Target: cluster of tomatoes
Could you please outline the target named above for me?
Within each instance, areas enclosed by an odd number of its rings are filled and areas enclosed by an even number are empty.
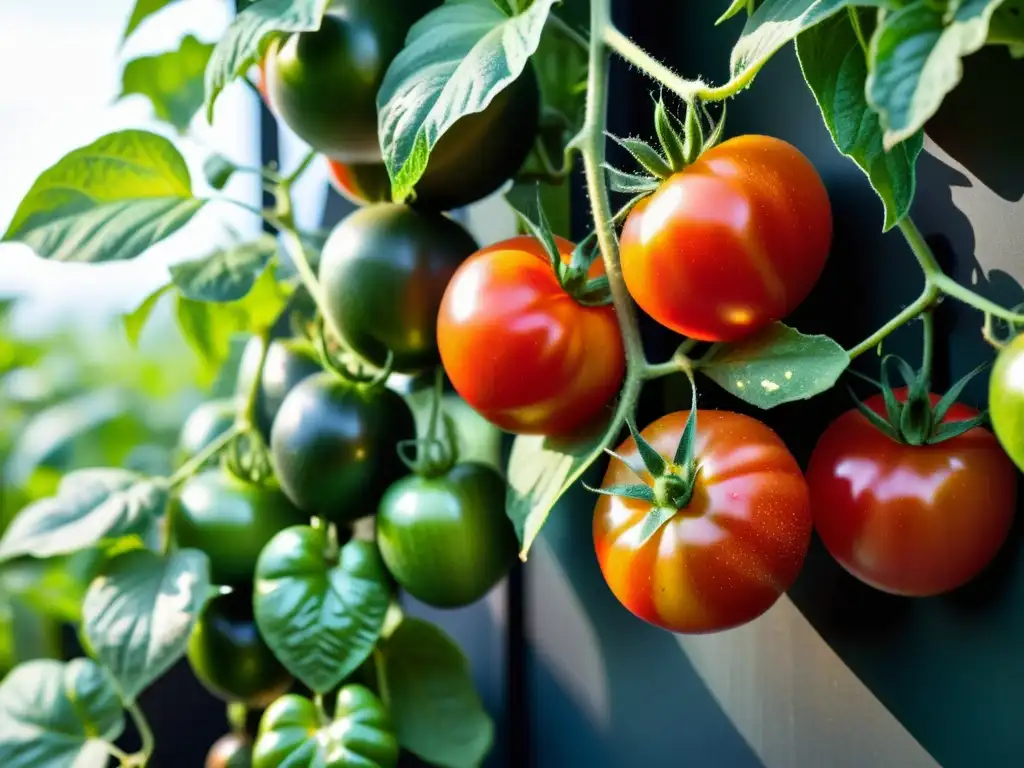
[[[260,89],[270,109],[327,160],[334,185],[361,206],[337,226],[323,247],[318,275],[327,325],[351,353],[377,367],[417,377],[441,365],[462,403],[505,432],[562,436],[606,416],[625,376],[626,357],[614,307],[599,291],[605,266],[563,239],[536,233],[482,248],[446,211],[474,202],[500,188],[522,166],[534,141],[540,104],[536,77],[530,67],[483,112],[460,120],[437,142],[411,202],[393,202],[377,139],[376,90],[412,23],[437,2],[331,3],[320,31],[294,34],[272,43],[261,65]],[[864,404],[879,420],[851,409],[823,434],[805,474],[775,432],[751,417],[719,410],[664,415],[618,447],[595,508],[593,532],[599,564],[614,595],[638,617],[676,632],[709,632],[739,625],[764,613],[797,578],[815,527],[827,548],[850,573],[880,589],[904,595],[934,595],[964,584],[991,560],[1007,535],[1014,508],[1017,473],[991,433],[977,426],[950,437],[942,428],[977,417],[976,412],[923,391],[898,390]],[[389,571],[410,594],[437,607],[455,607],[480,599],[505,575],[515,559],[516,539],[504,512],[505,482],[493,463],[460,460],[450,440],[424,439],[406,399],[383,381],[367,381],[322,368],[322,358],[305,341],[274,339],[265,352],[257,340],[243,363],[239,391],[249,391],[262,358],[256,423],[268,443],[277,485],[255,485],[215,466],[186,482],[172,503],[172,527],[177,543],[208,552],[215,582],[235,587],[234,594],[213,600],[192,641],[189,657],[200,679],[223,697],[263,707],[291,682],[258,636],[249,597],[256,559],[275,533],[317,517],[347,532],[355,521],[375,514],[377,543]],[[831,243],[831,211],[825,187],[809,160],[783,140],[743,135],[713,146],[667,176],[627,215],[621,235],[621,267],[629,294],[654,321],[697,342],[740,340],[789,314],[808,295],[822,272]],[[235,420],[235,402],[206,404],[186,425],[182,444],[193,455]],[[910,435],[898,424],[882,430],[875,422],[924,407],[925,428]],[[411,474],[399,446],[419,449]]]

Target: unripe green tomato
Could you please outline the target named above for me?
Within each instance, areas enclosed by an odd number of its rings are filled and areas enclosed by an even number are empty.
[[[307,512],[342,525],[375,513],[381,495],[405,470],[396,450],[398,441],[415,439],[415,423],[411,412],[401,396],[381,386],[369,387],[347,381],[332,373],[325,372],[306,379],[289,394],[279,411],[271,436],[271,448],[274,470],[283,490],[295,505]]]
[[[318,31],[294,33],[272,43],[265,59],[266,87],[272,108],[296,134],[316,150],[347,163],[380,163],[376,98],[387,68],[403,47],[409,28],[425,13],[440,4],[439,0],[331,0]]]
[[[209,602],[193,632],[188,646],[187,657],[197,679],[215,696],[229,702],[240,702],[251,708],[262,709],[290,690],[293,681],[292,677],[276,658],[261,636],[253,617],[251,590],[241,589],[233,593],[216,597]]]
[[[230,399],[219,399],[201,403],[186,419],[181,430],[176,451],[175,462],[179,466],[200,453],[233,426],[236,418],[237,410],[236,403]],[[214,458],[207,466],[216,463]]]
[[[1020,470],[1024,468],[1024,334],[1016,337],[1000,351],[990,377],[989,388],[989,412],[993,429],[1002,447]]]
[[[509,571],[516,559],[517,541],[513,527],[505,512],[506,484],[495,470],[482,464],[464,463],[437,477],[410,475],[394,484],[383,497],[376,521],[377,542],[384,562],[398,583],[410,594],[425,603],[442,608],[461,607],[477,601],[489,592]]]
[[[251,583],[258,557],[264,546],[280,531],[290,526],[308,523],[310,516],[297,509],[280,490],[259,486],[239,478],[226,469],[214,468],[200,473],[186,481],[171,499],[169,513],[172,536],[178,547],[198,549],[209,555],[212,583],[220,585],[243,585]]]
[[[476,242],[460,224],[441,214],[423,212],[406,205],[382,203],[358,209],[337,225],[323,248],[319,276],[324,295],[325,311],[353,350],[376,365],[384,365],[389,350],[394,354],[393,369],[402,373],[416,372],[439,364],[436,333],[437,314],[447,285],[460,264],[478,249]]]
[[[252,741],[247,737],[241,734],[229,733],[219,739],[211,748],[207,755],[204,768],[252,768]]]
[[[257,396],[256,411],[256,426],[265,440],[269,441],[273,422],[285,397],[299,383],[311,375],[321,372],[322,368],[315,350],[308,342],[298,339],[283,339],[270,341]],[[253,338],[246,344],[240,365],[235,394],[242,403],[247,398],[259,365],[263,342],[258,338]]]

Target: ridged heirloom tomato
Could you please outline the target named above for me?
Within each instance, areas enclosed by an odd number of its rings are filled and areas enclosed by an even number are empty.
[[[651,196],[641,201],[628,216],[621,238],[621,263],[628,289],[641,308],[656,321],[675,332],[697,340],[719,342],[739,339],[789,314],[806,298],[821,274],[832,241],[832,218],[828,194],[815,168],[799,150],[785,142],[768,136],[749,135],[733,138],[703,153],[694,163],[669,178]]]
[[[605,579],[616,598],[636,616],[664,629],[680,633],[703,633],[727,629],[747,622],[765,613],[794,582],[801,569],[808,549],[812,527],[807,485],[797,463],[780,438],[763,423],[738,413],[698,410],[694,453],[696,472],[689,501],[645,543],[640,533],[653,504],[621,496],[600,495],[594,512],[593,531],[596,554]],[[649,425],[641,434],[662,456],[673,456],[690,412],[670,413]],[[637,477],[625,462],[612,459],[601,488],[637,483]],[[635,441],[630,437],[615,452],[630,464],[642,466]],[[653,484],[649,471],[639,475],[644,484]]]
[[[874,427],[863,414],[854,408],[841,416],[820,436],[807,470],[816,530],[830,553],[849,573],[877,589],[906,596],[929,596],[949,591],[971,580],[993,559],[1007,537],[1015,512],[1017,473],[992,433],[980,427],[936,444],[915,446],[897,442]],[[977,417],[977,410],[955,403],[943,418],[944,425]],[[880,415],[886,414],[882,395],[865,400],[865,405]],[[906,388],[894,390],[900,402],[907,398]],[[934,405],[940,399],[934,393],[929,398]]]
[[[522,434],[559,434],[569,432],[595,418],[617,393],[625,372],[625,354],[614,310],[611,306],[584,306],[563,290],[540,243],[532,237],[515,237],[480,250],[462,264],[447,287],[437,320],[438,345],[445,371],[457,392],[471,407],[501,429]],[[563,261],[567,263],[574,246],[563,238],[555,238]],[[603,263],[596,259],[588,276],[603,275]]]

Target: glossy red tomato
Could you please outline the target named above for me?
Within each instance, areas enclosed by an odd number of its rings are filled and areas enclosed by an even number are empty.
[[[480,250],[459,266],[443,297],[437,325],[438,344],[443,364],[453,387],[471,407],[501,429],[520,434],[561,434],[593,420],[617,393],[624,375],[625,355],[615,314],[612,306],[588,307],[580,304],[562,289],[540,243],[532,237],[516,237]],[[574,245],[558,237],[557,242],[563,261],[568,261]],[[603,275],[603,264],[597,259],[589,272],[591,277]]]
[[[801,569],[809,546],[812,524],[807,486],[797,463],[780,438],[764,424],[749,417],[725,411],[698,411],[695,457],[700,468],[689,503],[644,544],[636,546],[651,504],[616,496],[600,496],[594,512],[593,531],[596,552],[603,575],[616,598],[635,615],[655,625],[679,633],[706,633],[737,626],[762,615],[792,585]],[[641,433],[664,457],[673,457],[689,413],[685,411],[664,415]],[[637,478],[625,463],[612,459],[601,486],[637,483]],[[631,463],[641,464],[634,440],[629,438],[616,451]],[[642,480],[649,484],[652,478],[645,471]]]
[[[911,446],[894,441],[877,429],[855,408],[840,416],[822,435],[812,455],[807,472],[816,529],[827,549],[848,572],[871,586],[890,593],[912,596],[936,595],[958,587],[976,576],[993,558],[1006,539],[1015,511],[1017,472],[992,433],[980,427],[935,445]],[[957,403],[948,412],[943,422],[963,421],[978,415],[976,410]],[[866,401],[866,405],[882,415],[886,412],[881,394]],[[906,396],[905,388],[895,391],[901,402]]]
[[[703,153],[698,160],[663,183],[657,191],[637,205],[627,219],[621,238],[621,262],[628,289],[642,309],[658,322],[676,332],[695,339],[718,342],[739,339],[787,315],[806,298],[822,272],[831,243],[832,217],[827,191],[811,162],[797,149],[782,140],[750,134],[731,139]]]

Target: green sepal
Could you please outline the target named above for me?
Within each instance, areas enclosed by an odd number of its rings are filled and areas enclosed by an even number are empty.
[[[603,275],[587,281],[576,297],[576,299],[581,305],[589,307],[609,306],[614,302],[610,290],[610,282],[607,276]]]
[[[719,120],[715,122],[706,105],[702,104],[701,107],[708,121],[713,127],[711,133],[705,140],[703,146],[703,151],[707,151],[720,143],[724,136],[724,131],[726,122],[727,108],[726,102],[722,102],[722,112]]]
[[[852,389],[847,389],[857,408],[866,419],[876,428],[891,439],[897,442],[901,442],[901,438],[896,429],[883,417],[878,414],[858,398]]]
[[[692,472],[694,462],[697,421],[697,391],[694,382],[690,379],[691,393],[691,408],[674,457],[674,463],[678,466],[685,468],[688,473]]]
[[[565,270],[552,230],[544,212],[540,194],[540,189],[538,184],[537,205],[538,222],[536,223],[520,211],[516,211],[517,217],[530,234],[543,245],[552,268],[559,280],[559,284],[564,284]]]
[[[584,487],[589,491],[603,495],[614,496],[619,496],[653,504],[655,500],[654,490],[647,484],[639,483],[637,484],[621,484],[610,486],[606,488],[593,488],[584,484]]]
[[[933,417],[936,424],[940,424],[951,406],[955,403],[962,392],[969,382],[988,368],[991,364],[987,362],[978,366],[956,382],[951,386],[934,407]]]
[[[632,138],[620,138],[610,134],[610,138],[632,155],[634,159],[655,177],[662,180],[669,178],[673,173],[672,167],[652,146],[640,139]]]
[[[655,191],[661,183],[653,176],[629,173],[618,169],[606,163],[603,167],[607,172],[609,186],[613,192],[629,194],[636,194],[649,193]]]
[[[684,154],[684,165],[692,164],[704,149],[704,138],[701,109],[695,102],[690,102],[687,106],[685,125]]]
[[[687,132],[686,139],[681,135],[675,121],[666,108],[663,98],[659,98],[655,106],[655,127],[658,138],[670,166],[673,171],[677,172],[681,170],[693,160],[687,152],[688,144],[691,138]]]
[[[664,459],[661,455],[640,433],[637,429],[633,418],[627,418],[626,423],[632,437],[637,447],[638,452],[647,470],[653,477],[657,478],[665,474],[667,470],[667,465]]]
[[[934,445],[966,433],[975,428],[983,426],[988,422],[988,412],[986,411],[970,419],[956,422],[952,422],[940,425],[926,441],[927,445]]]
[[[646,468],[642,465],[629,460],[609,448],[605,448],[604,452],[612,458],[626,465],[633,473],[636,477],[641,478]]]
[[[640,541],[636,544],[636,548],[642,547],[676,515],[678,511],[676,508],[658,506],[652,508],[645,518],[642,524],[640,534]]]

